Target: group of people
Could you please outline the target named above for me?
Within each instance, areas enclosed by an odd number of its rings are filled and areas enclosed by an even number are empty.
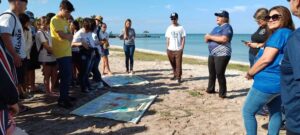
[[[86,93],[96,90],[102,89],[104,86],[99,68],[100,60],[102,67],[102,75],[112,75],[109,65],[108,57],[109,53],[109,35],[106,31],[107,25],[101,16],[97,16],[94,18],[85,18],[81,21],[74,20],[71,14],[75,10],[71,2],[67,0],[62,0],[60,4],[58,14],[50,13],[35,20],[33,12],[26,11],[28,2],[27,0],[8,0],[9,4],[9,9],[0,15],[0,68],[1,83],[0,86],[0,128],[1,130],[0,135],[10,134],[11,130],[14,126],[13,118],[19,111],[26,111],[27,107],[23,105],[19,99],[26,99],[32,97],[31,93],[37,91],[35,84],[35,70],[41,68],[44,78],[44,89],[49,96],[59,96],[58,101],[58,106],[65,108],[72,108],[76,98],[69,95],[69,89],[70,85],[80,85],[81,92]],[[134,74],[133,65],[133,58],[135,47],[135,32],[131,25],[131,19],[126,19],[124,28],[120,37],[124,42],[124,50],[126,57],[126,72],[129,74]],[[59,93],[54,92],[53,89],[58,84]],[[93,84],[89,79],[91,74],[93,77]]]
[[[300,135],[300,96],[300,81],[299,77],[300,71],[300,57],[298,52],[300,41],[299,29],[296,30],[292,19],[292,15],[289,9],[283,6],[276,6],[270,9],[259,8],[253,16],[259,26],[258,30],[251,36],[251,41],[242,41],[245,45],[249,47],[249,54],[250,68],[245,77],[248,80],[254,79],[254,83],[247,96],[243,109],[243,117],[247,135],[257,135],[257,122],[255,116],[266,104],[269,113],[268,135],[278,135],[282,124],[282,117],[284,114],[286,125],[287,135]],[[219,86],[219,97],[226,98],[227,89],[226,84],[225,71],[231,56],[231,41],[233,34],[233,30],[230,24],[229,13],[225,10],[215,14],[216,20],[218,26],[213,29],[211,33],[204,35],[205,42],[208,43],[209,53],[208,61],[209,77],[208,86],[206,92],[210,94],[215,92],[215,82],[218,78]],[[174,76],[171,80],[177,79],[180,83],[182,71],[181,67],[182,63],[182,53],[184,48],[185,38],[186,34],[182,26],[178,24],[178,13],[172,13],[171,16],[172,25],[168,27],[166,34],[167,52],[173,71]],[[300,17],[300,0],[289,0],[293,15]]]
[[[35,69],[42,65],[46,93],[51,96],[59,96],[58,105],[65,108],[72,108],[76,98],[69,96],[69,87],[72,83],[80,85],[81,92],[86,93],[103,87],[102,77],[99,68],[100,60],[102,65],[102,74],[112,75],[109,66],[108,58],[109,52],[109,36],[106,31],[107,25],[101,16],[93,18],[84,18],[81,23],[73,19],[71,13],[75,10],[71,2],[67,0],[61,0],[58,14],[50,13],[39,18],[35,26],[33,13],[29,11],[25,12],[28,2],[27,0],[8,0],[10,8],[0,15],[0,74],[1,78],[0,91],[0,123],[1,135],[9,133],[14,124],[12,116],[16,115],[22,106],[18,98],[26,98],[28,89],[35,90]],[[252,135],[257,134],[257,123],[255,115],[266,104],[270,113],[269,129],[268,134],[273,135],[279,134],[283,113],[286,119],[287,135],[300,135],[300,96],[300,78],[300,57],[298,52],[300,41],[300,30],[296,30],[289,9],[283,6],[276,6],[268,10],[264,8],[258,9],[254,17],[259,26],[258,30],[253,34],[250,41],[243,41],[249,48],[249,54],[250,68],[246,75],[247,80],[253,79],[254,83],[247,96],[243,109],[243,116],[247,134]],[[212,31],[204,37],[209,49],[208,65],[209,73],[209,80],[206,92],[210,94],[215,93],[215,84],[217,78],[219,83],[219,97],[226,98],[227,90],[225,72],[231,57],[231,42],[233,35],[233,29],[230,23],[229,12],[225,11],[215,13],[217,26]],[[182,57],[186,39],[186,33],[182,25],[178,23],[179,17],[175,12],[170,15],[171,23],[165,32],[167,53],[174,74],[170,79],[182,83]],[[119,38],[124,41],[123,46],[125,57],[126,73],[133,74],[136,31],[131,27],[132,21],[127,19]],[[295,16],[300,17],[300,0],[289,0],[292,12]],[[54,93],[53,88],[59,81],[59,93]],[[94,83],[92,85],[89,78],[92,73]]]

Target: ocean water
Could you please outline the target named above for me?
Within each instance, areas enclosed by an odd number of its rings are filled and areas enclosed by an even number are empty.
[[[204,34],[187,34],[185,47],[184,52],[184,54],[192,55],[197,56],[202,56],[207,57],[209,53],[207,43],[204,42]],[[231,60],[242,62],[248,62],[248,52],[249,48],[242,43],[241,40],[251,41],[250,40],[252,35],[248,34],[235,34],[233,37],[231,44],[232,48],[232,55]],[[164,35],[165,34],[148,34],[152,37],[148,38],[136,38],[136,48],[146,49],[151,50],[163,52],[167,51],[166,50],[166,41]],[[110,40],[110,44],[112,45],[123,46],[123,41],[118,39],[119,38],[111,38]],[[140,36],[144,36],[142,35],[137,35]]]

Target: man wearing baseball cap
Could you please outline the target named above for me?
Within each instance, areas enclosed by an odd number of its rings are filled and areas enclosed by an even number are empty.
[[[167,54],[171,65],[173,70],[173,77],[170,79],[173,80],[177,80],[177,83],[181,84],[182,68],[182,57],[185,44],[185,41],[186,33],[183,27],[178,22],[178,14],[174,12],[174,13],[171,14],[170,17],[172,24],[168,27],[166,32],[165,34],[166,40]]]
[[[209,80],[208,87],[206,92],[210,94],[211,93],[215,93],[215,86],[216,78],[218,78],[219,86],[219,97],[224,98],[226,98],[226,95],[227,91],[225,73],[227,65],[228,64],[231,57],[231,42],[233,34],[233,31],[231,26],[229,23],[229,13],[224,10],[214,14],[217,18],[217,25],[210,34],[206,34],[204,38],[205,38],[205,42],[208,43],[209,53],[208,65],[209,71]]]

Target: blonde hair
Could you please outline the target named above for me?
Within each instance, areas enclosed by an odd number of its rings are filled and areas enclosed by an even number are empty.
[[[259,20],[265,20],[265,17],[268,16],[269,12],[268,9],[264,8],[259,8],[259,10],[258,8],[253,16],[254,19]]]

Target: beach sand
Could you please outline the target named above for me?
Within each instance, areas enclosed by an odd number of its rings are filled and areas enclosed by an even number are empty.
[[[149,85],[129,86],[117,88],[109,88],[88,94],[81,94],[78,88],[71,88],[71,94],[79,99],[74,109],[68,110],[57,107],[56,102],[56,98],[48,97],[41,93],[35,95],[35,99],[31,101],[25,101],[24,104],[32,108],[30,110],[17,116],[16,121],[19,127],[23,129],[28,133],[34,135],[53,135],[76,134],[90,135],[91,134],[103,134],[105,135],[118,134],[176,135],[180,135],[184,134],[191,135],[245,135],[241,110],[247,93],[253,82],[249,81],[244,78],[245,73],[240,71],[230,70],[226,70],[228,93],[228,99],[220,99],[217,94],[210,95],[205,92],[206,87],[208,83],[208,70],[207,66],[183,64],[183,82],[180,86],[174,81],[168,80],[172,76],[169,61],[135,61],[134,69],[137,75],[151,82]],[[85,118],[68,114],[69,112],[97,97],[108,91],[123,93],[131,93],[151,95],[158,95],[158,97],[141,119],[138,124],[134,124],[106,119],[89,117]],[[111,69],[116,74],[125,73],[124,62],[124,57],[121,57],[122,52],[115,51],[111,51],[110,60]],[[258,134],[267,134],[260,126],[268,121],[268,117],[258,116]],[[42,83],[43,78],[40,71],[37,74],[37,83]]]

